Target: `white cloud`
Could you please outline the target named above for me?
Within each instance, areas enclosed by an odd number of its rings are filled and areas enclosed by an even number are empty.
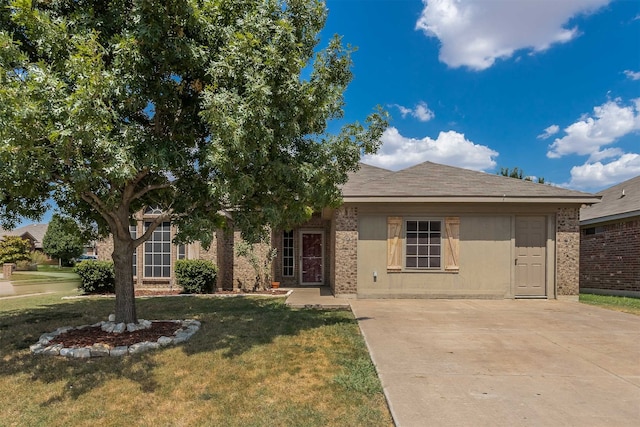
[[[571,181],[565,185],[573,188],[580,189],[599,190],[640,175],[640,154],[632,153],[628,153],[611,162],[604,164],[600,162],[590,163],[586,163],[580,166],[576,166],[571,169]]]
[[[515,0],[500,1],[492,0],[423,0],[424,8],[416,24],[416,29],[422,30],[426,35],[439,38],[441,44],[439,57],[441,61],[454,68],[464,66],[477,70],[481,70],[491,67],[497,58],[510,58],[516,50],[531,49],[535,51],[544,51],[554,44],[568,42],[579,35],[578,28],[566,28],[567,22],[577,15],[594,11],[610,2],[612,0],[563,0],[559,1]]]
[[[388,127],[381,137],[382,145],[377,155],[368,155],[363,158],[363,162],[388,169],[397,170],[427,161],[481,171],[494,168],[496,164],[494,158],[498,156],[497,152],[486,146],[476,144],[466,139],[464,135],[454,131],[440,132],[437,139],[426,137],[419,139],[405,137],[394,127]]]
[[[594,107],[592,116],[586,116],[564,129],[566,136],[556,139],[549,147],[547,158],[559,158],[568,154],[589,155],[591,161],[594,161],[620,154],[610,150],[602,150],[603,146],[611,144],[621,137],[633,132],[640,130],[640,98],[633,100],[633,105],[622,106],[620,99],[609,101],[600,106]]]
[[[541,134],[536,137],[539,139],[547,139],[553,135],[559,132],[560,129],[559,126],[554,124],[544,129],[544,133]]]
[[[624,73],[626,76],[632,80],[640,80],[640,72],[636,72],[629,70],[625,70]]]
[[[426,122],[434,118],[435,116],[434,112],[428,108],[428,104],[422,101],[416,105],[414,109],[408,108],[401,105],[395,104],[391,105],[398,108],[403,118],[405,118],[408,114],[416,118],[422,122]]]

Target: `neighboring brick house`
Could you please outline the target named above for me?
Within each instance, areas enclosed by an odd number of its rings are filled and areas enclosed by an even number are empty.
[[[599,199],[591,194],[505,177],[426,162],[407,169],[395,172],[363,164],[342,189],[343,205],[336,209],[322,209],[307,222],[292,230],[272,232],[271,243],[279,251],[273,267],[274,279],[284,286],[328,285],[336,296],[355,298],[452,298],[552,298],[578,295],[579,229],[579,209],[584,204],[597,203]],[[215,231],[214,242],[206,252],[196,244],[182,248],[169,244],[174,232],[167,223],[157,232],[158,237],[138,248],[136,271],[138,285],[173,285],[173,264],[179,257],[212,259],[220,266],[218,287],[235,288],[252,281],[254,274],[246,260],[236,255],[234,247],[240,238],[229,217],[229,229]],[[141,217],[136,231],[141,234],[146,219]],[[111,252],[99,249],[101,258]],[[166,277],[149,277],[157,272]]]
[[[631,296],[640,297],[640,175],[598,193],[602,198],[601,203],[581,209],[580,216],[581,239],[580,262],[580,292]]]

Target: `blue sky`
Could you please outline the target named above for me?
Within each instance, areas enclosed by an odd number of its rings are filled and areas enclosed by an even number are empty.
[[[324,44],[332,34],[341,34],[344,42],[359,48],[353,55],[354,79],[346,93],[345,121],[362,121],[375,105],[382,105],[394,117],[382,139],[383,145],[378,154],[364,159],[366,163],[397,170],[426,160],[495,174],[502,167],[518,167],[528,175],[545,178],[546,182],[583,191],[596,192],[640,174],[640,1],[633,0],[327,0],[328,20],[321,37]]]

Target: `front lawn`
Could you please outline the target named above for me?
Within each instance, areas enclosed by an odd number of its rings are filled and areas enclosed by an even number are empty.
[[[355,320],[350,312],[334,311],[293,310],[284,305],[284,298],[250,298],[165,297],[138,300],[138,314],[145,319],[177,319],[194,318],[202,322],[201,328],[191,340],[180,345],[124,358],[100,358],[87,361],[31,355],[28,348],[42,333],[52,331],[61,326],[90,324],[106,319],[115,304],[112,299],[85,299],[65,301],[45,296],[0,301],[0,425],[55,425],[150,426],[195,425],[230,426],[393,426],[379,382]]]
[[[623,297],[591,294],[580,294],[579,298],[580,302],[598,306],[614,310],[633,314],[640,315],[640,298]]]

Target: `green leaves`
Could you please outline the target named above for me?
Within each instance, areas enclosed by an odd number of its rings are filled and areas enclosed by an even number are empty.
[[[75,221],[69,218],[64,218],[55,214],[52,218],[42,242],[44,252],[54,258],[58,258],[64,261],[68,261],[82,254],[83,250],[83,243],[80,230]]]
[[[212,230],[221,225],[221,211],[232,212],[234,223],[250,240],[258,240],[266,228],[289,227],[310,217],[312,211],[340,203],[339,186],[346,181],[348,172],[356,170],[361,154],[374,152],[386,123],[386,113],[377,111],[363,125],[347,124],[338,135],[326,135],[327,121],[343,117],[344,92],[351,79],[351,49],[336,35],[323,50],[317,44],[328,13],[323,2],[314,0],[174,0],[58,1],[0,0],[0,222],[14,225],[20,215],[35,218],[43,214],[51,197],[62,212],[84,224],[94,223],[102,235],[118,232],[124,240],[135,213],[146,206],[159,206],[180,229],[176,240],[211,242]]]

